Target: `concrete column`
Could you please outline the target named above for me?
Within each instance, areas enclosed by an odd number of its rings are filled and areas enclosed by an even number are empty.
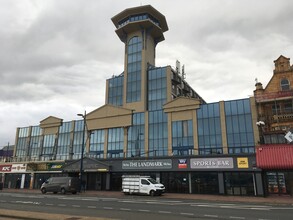
[[[222,172],[218,172],[218,179],[219,189],[219,193],[220,195],[224,195],[225,193],[225,186],[224,173]]]

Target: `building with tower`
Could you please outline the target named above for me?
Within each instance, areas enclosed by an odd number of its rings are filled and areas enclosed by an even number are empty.
[[[17,128],[14,156],[14,162],[5,164],[6,172],[2,172],[5,188],[17,178],[22,178],[21,187],[38,188],[41,181],[51,176],[81,176],[86,181],[88,190],[121,190],[121,176],[125,174],[134,174],[149,175],[164,184],[167,192],[261,196],[266,194],[265,188],[263,184],[265,176],[257,165],[255,149],[262,140],[259,135],[261,131],[256,123],[260,121],[258,95],[256,90],[255,97],[243,99],[208,103],[190,86],[185,78],[184,68],[177,62],[175,70],[169,65],[161,67],[156,66],[156,45],[165,39],[164,32],[169,31],[165,16],[149,5],[126,9],[114,16],[112,20],[116,28],[115,32],[124,45],[124,68],[121,73],[106,80],[106,91],[105,104],[91,112],[83,114],[81,120],[64,121],[59,117],[50,116],[40,121],[39,125]]]

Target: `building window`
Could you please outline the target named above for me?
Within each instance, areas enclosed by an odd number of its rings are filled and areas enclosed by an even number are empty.
[[[117,77],[116,77],[109,79],[108,100],[108,104],[111,104],[117,106],[122,106],[123,102],[123,86],[124,76],[119,76]]]
[[[104,158],[104,144],[105,140],[104,138],[105,134],[104,130],[96,130],[92,132],[90,140],[90,157],[95,158]]]
[[[250,99],[244,99],[242,100],[237,100],[225,102],[226,129],[227,135],[228,149],[229,153],[235,154],[242,153],[254,153],[255,149],[254,144],[255,146],[253,131],[252,121],[252,117],[250,107]]]
[[[203,155],[206,154],[223,154],[222,139],[221,131],[220,114],[219,103],[210,103],[212,104],[201,105],[201,108],[197,110],[197,116],[198,134],[198,138],[199,154]]]
[[[281,82],[281,89],[282,91],[286,91],[290,89],[290,85],[288,80],[286,79],[282,79]]]
[[[108,146],[107,153],[108,153],[107,157],[110,158],[122,158],[123,156],[124,138],[124,133],[123,128],[112,128],[108,130]]]
[[[134,113],[133,115],[132,126],[129,128],[128,133],[128,138],[127,153],[127,157],[137,157],[141,156],[144,157],[146,156],[144,144],[144,137],[145,131],[144,127],[145,123],[145,114],[143,113]]]
[[[193,131],[192,120],[184,121],[178,121],[172,122],[172,149],[173,155],[192,155],[194,146],[193,141]]]
[[[141,100],[141,74],[142,44],[141,38],[140,38],[136,36],[129,40],[127,54],[127,94],[126,99],[127,103],[129,103],[136,102]]]

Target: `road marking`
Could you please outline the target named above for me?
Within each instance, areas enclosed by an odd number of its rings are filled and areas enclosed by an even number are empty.
[[[103,207],[103,209],[107,209],[112,210],[114,208],[112,207]]]
[[[131,209],[125,208],[120,208],[120,210],[125,211],[131,211]]]
[[[245,219],[245,217],[241,217],[233,216],[228,217],[231,219]]]
[[[195,214],[191,213],[179,213],[182,215],[186,215],[193,216]]]
[[[218,218],[218,215],[203,215],[206,217],[214,218]]]
[[[87,208],[93,208],[94,209],[98,207],[94,206],[87,206]]]
[[[45,204],[45,205],[49,206],[53,206],[55,204],[47,204],[49,203]]]
[[[158,211],[158,213],[166,214],[170,214],[172,212],[168,211]]]
[[[78,205],[72,205],[72,207],[77,207],[77,208],[82,206]]]
[[[150,212],[150,210],[143,210],[139,209],[138,211],[143,212]]]

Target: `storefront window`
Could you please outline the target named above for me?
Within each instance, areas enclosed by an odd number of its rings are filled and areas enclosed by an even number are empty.
[[[226,174],[225,172],[225,182],[226,194],[231,195],[254,195],[254,194],[253,173],[248,172],[248,173],[231,172],[227,172]]]
[[[166,192],[177,193],[189,193],[189,186],[188,173],[177,173],[174,172],[170,173],[163,173],[162,176],[162,183],[165,187],[166,188]]]
[[[191,181],[192,193],[197,194],[217,194],[219,193],[218,178],[218,173],[214,172],[199,172],[197,173],[192,173],[191,176]]]
[[[268,194],[288,194],[290,189],[289,186],[287,186],[289,178],[289,174],[286,172],[268,172],[266,173],[267,179]]]

